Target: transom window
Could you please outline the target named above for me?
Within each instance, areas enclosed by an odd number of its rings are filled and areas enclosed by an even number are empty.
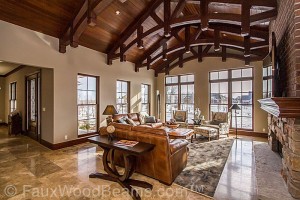
[[[129,104],[130,100],[130,96],[129,92],[130,84],[128,81],[122,81],[118,80],[117,83],[117,90],[116,95],[117,103],[116,101],[117,110],[119,114],[125,114],[130,112],[130,108]]]
[[[97,131],[98,127],[98,93],[98,77],[86,75],[81,75],[81,74],[77,76],[77,90],[78,98],[77,96],[78,112],[78,135],[82,135],[90,133],[94,133]]]
[[[150,93],[150,85],[146,84],[141,84],[141,112],[144,112],[150,115],[150,98],[151,100]]]
[[[184,110],[188,111],[188,119],[191,121],[194,117],[194,75],[192,74],[187,74],[189,75],[168,76],[165,78],[166,108],[166,121],[169,121],[172,117],[173,119],[173,112],[176,110]]]
[[[10,96],[9,101],[10,108],[10,112],[14,112],[16,110],[17,104],[17,90],[16,86],[17,84],[16,82],[12,82],[11,84],[10,82],[10,91],[9,89],[10,93],[9,92]]]
[[[263,98],[268,98],[272,97],[273,93],[272,95],[272,83],[273,79],[272,66],[270,65],[271,66],[267,66],[263,68]]]
[[[210,72],[210,112],[228,112],[230,105],[234,104],[238,104],[241,110],[237,110],[237,116],[232,111],[232,121],[231,126],[234,127],[236,126],[235,121],[235,117],[237,117],[237,123],[237,128],[253,130],[253,87],[252,89],[253,82],[253,72],[252,68],[245,68],[243,69],[236,69],[226,70],[215,72]]]

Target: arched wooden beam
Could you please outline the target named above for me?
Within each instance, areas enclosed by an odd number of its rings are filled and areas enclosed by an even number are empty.
[[[209,29],[213,29],[217,28],[221,30],[219,31],[225,32],[229,34],[241,35],[241,26],[235,25],[237,24],[223,23],[213,23],[209,24]],[[172,21],[171,22],[170,26],[172,28],[189,25],[195,25],[200,26],[201,24],[200,19],[197,18],[200,16],[196,15],[198,16],[191,16],[180,18],[178,18]],[[269,35],[269,33],[268,32],[257,29],[252,28],[250,31],[250,36],[254,39],[260,39],[267,40]],[[159,33],[163,31],[164,26],[162,25],[158,25],[154,27],[143,33],[140,37],[142,39],[146,37],[152,36]],[[136,38],[133,40],[126,46],[125,51],[129,50],[132,46],[138,42],[138,38]]]
[[[221,39],[220,41],[220,45],[223,46],[237,50],[244,51],[244,43],[226,39]],[[193,47],[197,46],[214,45],[214,38],[209,38],[211,39],[198,39],[193,42],[191,42],[190,46]],[[168,49],[167,48],[166,54],[169,55],[175,52],[185,49],[185,44],[183,43]],[[161,59],[163,53],[160,53],[154,57],[150,60],[150,64],[157,61],[157,60]],[[259,43],[261,46],[262,44],[261,48],[268,47],[268,43],[267,41],[263,43]],[[250,50],[260,49],[259,48],[259,46],[255,45],[253,49],[251,45],[250,46]],[[252,51],[253,54],[257,53],[256,51]],[[143,65],[144,64],[140,65],[143,66]]]
[[[180,65],[182,65],[187,62],[198,58],[198,55],[192,55],[192,56],[185,58],[180,61],[178,61],[172,64],[168,64],[169,67],[166,70],[163,66],[163,69],[159,70],[160,71],[155,70],[155,74],[162,73],[166,72],[167,71],[165,70],[169,71]],[[243,55],[239,55],[230,53],[227,53],[226,56],[228,58],[236,59],[238,60],[245,61],[245,57]],[[201,56],[206,57],[213,57],[222,58],[222,54],[221,53],[217,53],[213,52],[215,53],[205,53]],[[250,62],[258,61],[263,59],[264,58],[259,56],[257,57],[250,57]]]

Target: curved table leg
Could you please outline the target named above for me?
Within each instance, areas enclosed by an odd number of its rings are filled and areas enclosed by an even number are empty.
[[[114,149],[110,149],[101,147],[104,149],[103,159],[103,163],[104,169],[107,173],[108,174],[97,173],[93,173],[88,176],[91,178],[98,178],[111,181],[118,182],[122,187],[127,189],[134,200],[139,200],[141,199],[139,195],[135,189],[131,187],[131,185],[140,187],[152,190],[153,186],[147,182],[131,179],[130,180],[130,176],[135,172],[136,156],[125,153],[123,155],[124,160],[125,164],[125,171],[123,175],[119,174],[114,163]],[[108,156],[110,161],[110,167],[109,165]]]

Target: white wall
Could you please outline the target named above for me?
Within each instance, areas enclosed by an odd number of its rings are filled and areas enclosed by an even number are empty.
[[[210,100],[209,89],[209,73],[210,71],[226,69],[235,68],[240,68],[245,67],[244,63],[245,62],[233,59],[229,59],[225,62],[221,62],[221,58],[204,58],[202,63],[198,63],[197,59],[188,62],[184,64],[184,68],[176,68],[170,71],[170,75],[184,74],[189,73],[193,73],[195,76],[195,108],[198,106],[207,120],[209,117],[209,104]],[[262,89],[262,62],[255,62],[250,64],[254,70],[254,110],[253,114],[254,118],[254,131],[259,132],[263,132],[263,129],[267,130],[267,113],[260,109],[260,105],[256,100],[263,98]],[[161,114],[163,121],[165,117],[165,98],[164,81],[165,74],[159,74],[157,81],[157,88],[160,92],[161,96]]]
[[[77,139],[77,74],[81,73],[100,76],[100,121],[104,120],[106,116],[101,115],[107,104],[115,104],[116,100],[116,79],[127,80],[131,82],[131,104],[136,106],[136,101],[139,101],[140,85],[142,83],[150,84],[152,89],[152,113],[155,113],[155,93],[156,83],[153,71],[142,70],[138,73],[134,72],[134,65],[128,62],[122,63],[115,61],[112,66],[108,66],[105,61],[106,55],[81,46],[77,48],[67,47],[67,53],[63,54],[58,52],[58,39],[39,33],[5,22],[0,21],[0,41],[1,45],[0,52],[0,60],[28,65],[54,69],[54,131],[53,143],[57,143],[67,141],[63,138],[68,135],[68,140]],[[138,111],[140,107],[134,107],[131,111]]]

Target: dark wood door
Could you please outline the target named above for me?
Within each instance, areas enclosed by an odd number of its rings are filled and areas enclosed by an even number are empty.
[[[36,74],[31,75],[26,78],[26,101],[27,99],[26,106],[26,122],[27,134],[32,138],[38,141],[40,141],[40,123],[39,119],[40,98],[40,73],[36,73]]]

